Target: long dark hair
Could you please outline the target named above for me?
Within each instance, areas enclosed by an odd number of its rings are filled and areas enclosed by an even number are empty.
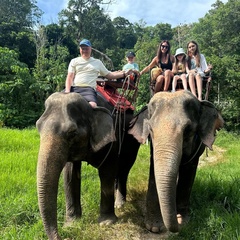
[[[196,66],[199,67],[200,67],[201,63],[200,62],[200,52],[199,47],[197,43],[198,42],[191,40],[193,41],[188,42],[187,45],[187,57],[188,55],[187,61],[189,69],[191,69],[191,59],[192,55],[189,51],[189,47],[188,49],[190,43],[194,44],[195,46],[196,44],[195,56],[194,54],[196,61]]]
[[[166,55],[169,56],[170,56],[171,52],[171,48],[170,43],[168,40],[163,40],[159,45],[157,52],[157,56],[158,62],[160,62],[162,55],[161,47],[163,43],[167,43],[168,45],[168,50],[166,51]]]

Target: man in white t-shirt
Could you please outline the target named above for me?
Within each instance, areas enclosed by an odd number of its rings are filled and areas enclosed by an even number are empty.
[[[83,39],[80,43],[80,57],[75,58],[70,61],[68,69],[68,72],[65,85],[65,93],[69,93],[71,91],[80,93],[89,103],[93,107],[97,107],[97,102],[96,85],[97,85],[96,81],[99,75],[108,78],[106,79],[110,79],[125,78],[125,71],[111,72],[105,68],[103,63],[98,59],[91,57],[92,47],[91,43],[88,39]]]

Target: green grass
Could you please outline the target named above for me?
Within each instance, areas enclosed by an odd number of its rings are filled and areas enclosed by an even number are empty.
[[[240,234],[240,157],[239,152],[240,140],[239,136],[220,131],[215,143],[213,152],[208,151],[209,157],[206,158],[204,153],[202,163],[211,158],[216,160],[212,162],[202,165],[198,170],[191,198],[191,218],[189,223],[184,227],[178,235],[171,235],[168,239],[197,240],[213,239],[220,240],[240,240]],[[0,239],[9,240],[46,239],[38,208],[36,186],[36,169],[39,144],[39,136],[36,129],[15,130],[7,129],[0,129]],[[69,228],[63,228],[65,207],[62,179],[59,187],[58,206],[58,220],[59,232],[63,238],[90,240],[109,240],[113,239],[128,240],[160,239],[160,235],[147,232],[144,227],[145,204],[144,203],[147,187],[149,160],[148,145],[142,145],[137,160],[129,176],[127,202],[123,209],[115,211],[119,218],[119,222],[112,226],[100,227],[97,222],[99,210],[99,182],[97,170],[83,162],[82,183],[82,197],[83,215],[82,219]]]

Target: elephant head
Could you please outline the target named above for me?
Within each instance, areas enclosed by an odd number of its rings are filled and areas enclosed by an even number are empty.
[[[38,130],[41,136],[51,134],[64,136],[67,139],[75,135],[82,139],[86,137],[85,143],[89,143],[91,148],[96,152],[110,142],[114,141],[116,140],[113,125],[113,120],[110,113],[106,108],[100,107],[95,108],[91,108],[83,98],[79,94],[75,93],[68,94],[60,93],[53,93],[45,102],[45,110],[41,117],[38,120],[36,124]]]
[[[156,184],[155,191],[157,193],[161,211],[152,209],[152,212],[156,212],[161,213],[164,225],[169,231],[174,232],[180,231],[177,219],[177,214],[178,204],[188,204],[190,194],[195,175],[199,157],[204,150],[204,145],[211,149],[215,136],[215,132],[223,126],[223,120],[212,103],[205,101],[200,102],[190,93],[186,91],[180,91],[175,93],[160,92],[154,95],[150,101],[146,110],[141,113],[135,121],[134,127],[128,131],[141,143],[143,143],[150,134],[152,142],[152,156],[154,176],[153,177],[155,181],[151,180],[151,171],[150,169],[149,187],[151,181]],[[151,205],[152,195],[148,194],[147,205]],[[147,219],[147,223],[151,222],[151,219]],[[177,196],[180,191],[184,192]],[[183,163],[187,166],[182,167]]]
[[[57,195],[59,178],[62,170],[67,162],[88,161],[89,157],[88,155],[97,151],[110,142],[115,141],[115,134],[113,126],[113,120],[108,110],[100,107],[96,108],[92,108],[79,94],[75,93],[68,94],[62,93],[54,93],[45,101],[45,111],[36,123],[37,128],[40,134],[40,146],[38,159],[37,174],[38,201],[45,229],[49,239],[60,239],[57,230]]]

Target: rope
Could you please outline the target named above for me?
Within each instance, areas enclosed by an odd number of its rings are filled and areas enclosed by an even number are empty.
[[[125,134],[125,124],[126,118],[125,111],[123,112],[124,114],[123,122],[123,126],[121,129],[122,119],[122,113],[119,102],[120,103],[121,103],[120,100],[122,99],[124,92],[124,90],[120,97],[118,97],[116,105],[115,105],[111,114],[113,117],[115,113],[116,114],[115,119],[114,130],[116,133],[117,127],[117,122],[118,124],[118,137],[119,143],[118,152],[118,156],[120,155],[121,149],[121,148]],[[111,151],[113,146],[113,142],[112,142],[103,160],[99,165],[97,168],[98,169],[101,167],[106,160],[109,155]],[[125,85],[126,81],[128,76],[124,79],[123,86]],[[122,130],[124,134],[122,135]],[[128,83],[128,87],[129,89],[129,85]],[[122,88],[123,90],[123,87]]]
[[[113,144],[113,143],[112,141],[108,151],[103,160],[99,165],[97,168],[98,169],[101,167],[106,160],[112,148]]]
[[[119,141],[118,150],[118,156],[120,155],[121,151],[122,144],[125,136],[126,128],[125,130],[126,120],[126,111],[121,111],[121,100],[126,92],[127,91],[129,91],[130,81],[130,77],[128,74],[124,80],[121,88],[122,92],[121,95],[119,95],[116,103],[111,114],[113,117],[115,113],[116,114],[115,119],[114,129],[116,133],[117,127],[117,122],[118,124],[118,143]],[[108,151],[103,160],[97,168],[98,169],[101,167],[106,160],[109,155],[111,150],[113,146],[113,142],[112,142]],[[122,120],[123,118],[123,122]]]
[[[191,162],[197,154],[200,149],[200,148],[202,145],[202,141],[201,141],[196,151],[192,157],[191,156],[190,160],[189,160],[185,163],[181,165],[185,165]]]

